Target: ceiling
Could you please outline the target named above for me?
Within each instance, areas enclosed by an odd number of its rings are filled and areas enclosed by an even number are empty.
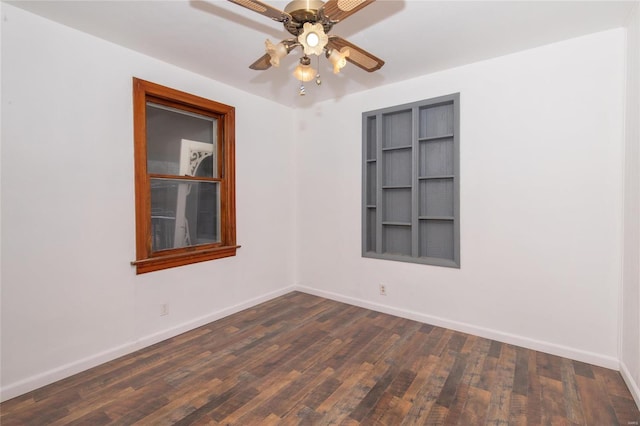
[[[291,107],[300,107],[434,72],[578,36],[623,26],[636,1],[453,1],[379,0],[334,26],[331,33],[341,36],[386,61],[382,69],[373,73],[368,73],[349,63],[338,76],[333,74],[330,63],[323,57],[319,60],[323,84],[318,86],[313,82],[305,83],[307,96],[298,96],[299,82],[291,75],[301,51],[296,49],[276,67],[263,71],[250,70],[248,66],[264,54],[264,42],[267,37],[275,42],[290,37],[280,23],[224,0],[192,1],[66,1],[8,1],[13,5],[53,20],[240,89]],[[283,10],[287,1],[265,1]],[[315,55],[311,65],[317,68]]]

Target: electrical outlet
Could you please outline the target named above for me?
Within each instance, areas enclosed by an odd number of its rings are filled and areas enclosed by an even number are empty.
[[[169,314],[169,305],[165,303],[160,305],[160,316],[165,316]]]
[[[386,286],[384,284],[380,284],[379,287],[379,291],[380,295],[385,296],[387,295],[386,290]]]

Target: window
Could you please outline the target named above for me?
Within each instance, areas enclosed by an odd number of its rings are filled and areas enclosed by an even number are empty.
[[[362,252],[364,257],[455,267],[460,267],[459,231],[460,227],[459,200],[459,93],[419,102],[363,113],[363,213]]]
[[[236,255],[235,209],[235,109],[229,106],[142,80],[133,78],[136,211],[136,261],[131,263],[136,266],[138,274],[209,260]]]

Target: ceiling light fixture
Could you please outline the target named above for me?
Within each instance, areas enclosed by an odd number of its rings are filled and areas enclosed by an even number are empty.
[[[293,36],[274,45],[270,40],[265,41],[266,52],[248,67],[254,70],[263,71],[273,66],[279,66],[281,61],[298,46],[304,51],[303,58],[315,55],[319,57],[324,54],[333,66],[333,72],[338,73],[348,62],[368,72],[378,71],[384,64],[383,60],[337,35],[328,35],[334,26],[365,7],[375,2],[375,0],[292,0],[281,10],[261,0],[227,0],[275,21],[282,23],[286,31]],[[297,74],[301,74],[304,64],[300,64]]]
[[[298,37],[298,41],[303,48],[305,55],[321,55],[328,42],[328,37],[324,31],[323,26],[318,23],[313,24],[309,22],[305,22],[303,26],[303,31]]]
[[[333,70],[334,74],[338,74],[342,68],[346,65],[347,59],[345,58],[349,57],[350,51],[348,48],[345,47],[339,50],[335,49],[327,50],[326,55],[333,66]]]
[[[285,30],[293,36],[276,44],[267,39],[265,43],[266,53],[249,66],[253,70],[266,70],[272,66],[278,67],[281,61],[295,48],[300,47],[304,53],[293,74],[301,83],[300,94],[304,96],[304,82],[312,81],[315,76],[317,86],[322,83],[319,72],[311,67],[309,56],[314,55],[318,57],[324,54],[332,65],[334,74],[339,73],[342,68],[346,66],[347,61],[368,72],[373,72],[384,66],[384,61],[341,37],[334,35],[328,35],[334,25],[376,1],[374,0],[291,0],[282,11],[260,0],[227,0],[238,5],[282,23]]]
[[[283,42],[281,42],[275,45],[268,39],[266,39],[265,44],[267,54],[270,56],[270,61],[269,61],[272,66],[278,67],[281,59],[285,57],[289,53],[287,48]]]
[[[294,70],[293,74],[296,78],[302,82],[306,82],[310,81],[315,78],[316,73],[315,69],[311,67],[310,62],[310,58],[304,55],[300,60],[299,64]]]
[[[300,59],[300,63],[294,70],[293,74],[300,82],[299,95],[303,97],[306,93],[304,83],[310,81],[314,78],[316,74],[316,70],[310,66],[310,58],[305,55]]]

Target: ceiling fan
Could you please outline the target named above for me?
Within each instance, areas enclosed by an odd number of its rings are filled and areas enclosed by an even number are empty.
[[[336,35],[327,35],[333,26],[376,0],[329,0],[325,2],[320,0],[295,0],[290,2],[283,11],[257,0],[227,0],[282,23],[285,29],[294,37],[274,44],[267,38],[265,45],[267,53],[250,65],[251,70],[265,70],[273,66],[279,66],[279,61],[297,47],[301,47],[304,52],[299,64],[294,72],[294,76],[303,82],[312,80],[316,76],[316,82],[320,85],[319,76],[315,75],[316,71],[311,67],[309,55],[325,55],[332,64],[336,74],[345,66],[347,61],[369,72],[373,72],[379,69],[384,65],[384,61],[363,49]]]

